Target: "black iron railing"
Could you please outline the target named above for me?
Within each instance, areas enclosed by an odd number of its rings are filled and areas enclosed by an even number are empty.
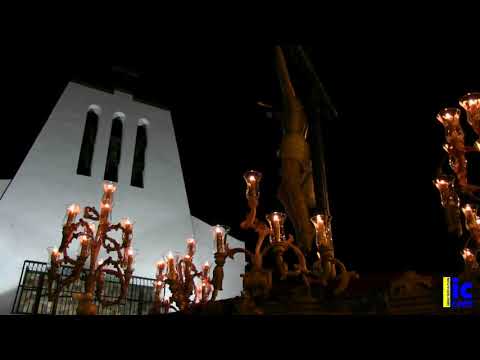
[[[54,301],[48,301],[48,267],[47,263],[27,260],[24,263],[14,303],[12,309],[12,314],[59,315],[75,315],[78,302],[73,299],[73,294],[83,292],[84,286],[84,282],[88,273],[87,269],[81,274],[80,278],[69,286],[65,287],[59,295]],[[98,315],[147,315],[151,307],[153,300],[153,286],[154,279],[138,277],[133,276],[130,282],[126,299],[121,304],[105,307],[98,303],[97,311]],[[120,293],[120,284],[117,278],[112,276],[107,275],[105,278],[104,293],[105,300],[112,300],[117,298]],[[61,276],[66,277],[72,268],[64,265],[61,269]]]

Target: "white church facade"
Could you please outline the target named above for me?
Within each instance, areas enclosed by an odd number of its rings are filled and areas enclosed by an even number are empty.
[[[134,221],[133,246],[138,252],[134,275],[153,279],[155,275],[155,263],[169,251],[185,251],[185,239],[193,237],[197,242],[197,252],[194,259],[197,264],[213,260],[214,244],[211,238],[211,225],[191,216],[170,111],[135,101],[129,94],[117,91],[110,93],[71,82],[67,86],[14,178],[0,181],[0,250],[3,257],[0,263],[0,314],[10,313],[24,260],[47,261],[47,247],[59,245],[66,207],[72,203],[98,208],[104,180],[117,182],[117,188],[111,222],[118,222],[121,218],[128,217]],[[232,297],[240,295],[245,262],[244,257],[236,257],[226,263],[223,291],[219,295],[219,299]],[[243,243],[229,236],[228,243],[234,247],[243,247]]]

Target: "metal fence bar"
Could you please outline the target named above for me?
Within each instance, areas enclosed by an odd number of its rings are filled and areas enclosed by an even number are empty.
[[[44,282],[45,273],[41,273],[39,276],[39,279],[35,297],[35,302],[33,306],[32,313],[34,314],[38,314],[38,310],[40,303]]]
[[[52,301],[48,301],[48,283],[46,279],[48,268],[47,263],[26,260],[22,268],[19,284],[12,309],[12,313],[17,314],[29,314],[76,315],[77,301],[72,298],[72,295],[83,291],[85,280],[88,273],[88,269],[84,270],[79,279],[63,289],[58,296]],[[126,298],[121,304],[108,307],[104,307],[96,301],[99,315],[143,315],[147,314],[153,302],[153,289],[154,279],[133,276],[130,282]],[[117,278],[107,275],[105,278],[104,297],[112,301],[120,295],[120,284]],[[67,266],[63,266],[60,270],[60,276],[64,278],[71,272],[71,267]]]

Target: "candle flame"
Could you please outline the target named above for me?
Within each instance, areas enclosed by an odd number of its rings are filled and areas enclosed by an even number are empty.
[[[209,268],[210,266],[208,261],[207,260],[204,264],[204,268]]]
[[[472,212],[472,209],[470,205],[469,204],[465,204],[467,205],[463,208],[463,210],[466,214],[468,211],[468,213]]]
[[[453,117],[452,116],[451,114],[447,112],[447,113],[444,114],[444,118],[448,120],[449,120]]]
[[[192,238],[191,238],[187,240],[187,243],[190,244],[195,244],[195,240]]]
[[[190,254],[189,256],[188,254],[184,256],[184,259],[188,261],[191,259]]]
[[[216,233],[222,233],[222,230],[220,226],[216,226],[215,229]]]
[[[130,256],[133,256],[134,254],[134,252],[132,248],[130,248],[127,250],[127,254]]]
[[[448,186],[448,181],[441,179],[436,179],[436,181],[435,185],[439,190]]]
[[[114,192],[116,191],[116,187],[113,183],[107,182],[105,182],[104,185],[104,191],[107,192]]]
[[[169,260],[170,259],[173,259],[173,255],[171,251],[170,251],[167,256]]]
[[[98,265],[101,266],[103,264],[104,260],[103,259],[99,259],[101,260],[98,260]]]
[[[466,248],[465,250],[464,248],[462,255],[465,261],[466,260],[469,258],[473,257],[473,253],[469,250],[471,249]]]
[[[253,175],[252,174],[249,178],[250,181],[253,182],[256,180],[255,176]]]
[[[162,281],[158,280],[160,281],[157,281],[156,283],[158,287],[162,286]]]
[[[78,214],[80,211],[80,207],[79,205],[74,203],[75,204],[71,204],[68,208],[69,209],[67,209],[69,213],[71,213]]]
[[[277,222],[279,221],[279,217],[276,213],[273,217],[273,219],[276,223]]]

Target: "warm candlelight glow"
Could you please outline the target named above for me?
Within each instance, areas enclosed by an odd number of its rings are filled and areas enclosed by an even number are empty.
[[[128,256],[133,256],[134,254],[134,250],[131,248],[130,247],[127,251]]]
[[[111,207],[110,204],[106,203],[101,203],[101,207],[102,209],[106,209],[110,210]]]
[[[98,262],[98,266],[102,266],[104,261],[103,259],[99,259]]]
[[[172,252],[170,251],[167,256],[169,260],[172,259],[173,261],[174,258]]]
[[[116,187],[114,183],[110,182],[104,182],[104,183],[103,187],[105,192],[110,193],[111,193],[115,192],[117,188]]]
[[[88,238],[86,235],[84,235],[80,236],[80,240],[79,238],[81,245],[85,246],[84,245],[88,244],[89,239]]]
[[[480,93],[468,93],[460,99],[459,104],[467,111],[469,111],[473,109],[471,108],[479,107],[480,109]]]
[[[473,253],[472,253],[470,249],[466,248],[462,251],[462,257],[464,258],[465,262],[471,263],[471,262],[475,261],[475,257]]]
[[[92,233],[95,233],[96,229],[96,225],[94,223],[90,223],[88,224],[90,231],[91,229]]]
[[[72,204],[67,208],[69,209],[67,209],[70,214],[74,214],[76,215],[80,213],[80,206],[77,204]]]
[[[320,249],[323,245],[328,247],[332,245],[331,222],[331,218],[321,214],[317,214],[311,218],[311,221],[315,227],[317,248]]]
[[[448,188],[449,182],[445,180],[441,179],[436,179],[435,186],[436,186],[438,190],[446,190],[444,189]]]
[[[196,249],[196,243],[195,239],[191,238],[187,239],[187,254],[191,257],[193,257],[195,253]]]
[[[131,229],[133,225],[131,221],[130,222],[129,218],[125,218],[121,220],[121,225],[123,229],[129,230]]]
[[[223,254],[227,251],[226,236],[229,231],[229,226],[215,225],[212,229],[212,230],[214,245],[215,252],[219,254]]]
[[[441,122],[445,127],[448,127],[452,125],[457,125],[458,122],[460,117],[460,110],[456,108],[446,108],[441,111],[437,116],[437,120]]]
[[[472,211],[472,209],[470,205],[471,204],[466,204],[465,207],[462,208],[463,213],[467,216],[471,215]]]
[[[58,257],[60,254],[57,248],[53,248],[51,253],[54,257]]]
[[[267,215],[266,218],[268,222],[270,229],[270,243],[276,243],[281,242],[286,240],[284,229],[284,222],[287,216],[283,213],[278,212],[274,212]]]
[[[247,199],[252,198],[258,198],[260,194],[259,189],[260,182],[262,177],[262,173],[252,170],[245,172],[243,176],[245,180],[247,185],[246,194]]]
[[[475,147],[477,151],[480,151],[480,141],[477,140],[474,144]]]

